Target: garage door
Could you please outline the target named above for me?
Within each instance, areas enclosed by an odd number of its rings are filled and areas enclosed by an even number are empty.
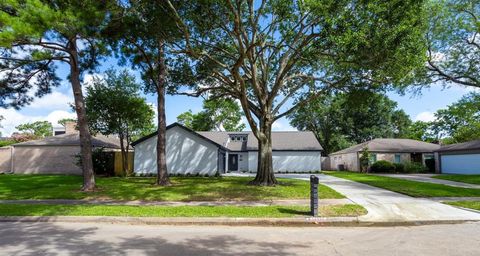
[[[465,154],[461,155],[441,155],[441,165],[442,173],[461,174],[480,174],[480,154]]]

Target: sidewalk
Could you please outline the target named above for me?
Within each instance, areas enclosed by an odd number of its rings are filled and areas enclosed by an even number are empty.
[[[315,175],[320,178],[320,183],[328,186],[340,193],[344,195],[352,201],[362,206],[368,210],[368,214],[359,217],[359,221],[364,222],[395,222],[452,221],[480,221],[480,214],[476,213],[472,211],[464,210],[427,199],[409,197],[405,195],[348,180],[338,178],[322,174]],[[293,174],[289,175],[277,175],[277,177],[309,180],[310,175],[306,174]]]
[[[374,175],[388,177],[402,179],[414,181],[431,183],[438,184],[446,185],[456,187],[467,188],[480,189],[480,185],[475,184],[471,184],[460,182],[431,178],[434,174],[372,174]]]

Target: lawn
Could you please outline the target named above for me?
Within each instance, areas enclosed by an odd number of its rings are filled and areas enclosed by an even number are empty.
[[[479,184],[480,186],[480,175],[438,175],[431,177],[433,178],[447,180],[459,182],[474,184]]]
[[[305,181],[288,179],[279,179],[280,185],[273,187],[262,187],[245,185],[253,178],[245,177],[171,177],[172,186],[166,187],[153,186],[155,178],[109,178],[97,177],[98,192],[86,193],[79,191],[82,183],[82,177],[78,176],[50,175],[0,175],[0,200],[37,199],[100,199],[123,200],[166,201],[223,201],[230,200],[247,201],[285,199],[309,199],[309,183]],[[319,189],[320,198],[344,198],[344,196],[329,188],[321,185]]]
[[[107,216],[140,217],[249,217],[253,218],[266,217],[290,217],[305,216],[309,215],[309,208],[305,206],[224,206],[128,206],[84,205],[40,205],[18,204],[0,204],[0,216]],[[351,204],[341,205],[321,206],[319,209],[319,215],[324,217],[353,216],[358,216],[366,214],[366,210],[360,206]]]
[[[455,201],[453,202],[443,202],[450,205],[459,207],[468,208],[480,211],[480,201]]]
[[[480,189],[474,189],[454,187],[440,184],[436,184],[423,182],[411,181],[395,178],[358,173],[350,172],[323,172],[329,175],[354,181],[389,190],[415,197],[480,197]]]

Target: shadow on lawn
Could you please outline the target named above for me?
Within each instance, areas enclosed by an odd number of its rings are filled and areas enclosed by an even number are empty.
[[[20,254],[25,255],[61,255],[65,254],[80,255],[127,255],[131,254],[140,255],[218,255],[222,256],[237,255],[292,255],[288,251],[297,248],[308,248],[308,246],[296,243],[277,242],[279,243],[251,240],[238,237],[233,235],[223,236],[201,236],[190,235],[191,238],[181,238],[173,239],[165,232],[156,232],[147,237],[140,235],[132,227],[132,233],[127,234],[116,231],[116,226],[103,226],[101,231],[96,225],[86,224],[80,228],[67,227],[50,223],[2,223],[0,227],[0,246],[3,252],[12,255]]]

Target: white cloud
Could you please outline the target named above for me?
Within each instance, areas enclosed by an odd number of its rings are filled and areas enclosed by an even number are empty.
[[[413,120],[418,121],[430,122],[435,120],[435,118],[434,113],[428,111],[424,111],[416,115],[415,119]]]
[[[21,124],[29,122],[42,121],[47,121],[51,122],[54,127],[59,127],[58,120],[65,118],[76,118],[76,113],[69,112],[62,110],[56,110],[51,112],[44,116],[42,115],[26,115],[17,110],[11,109],[0,109],[0,114],[5,118],[0,124],[4,128],[0,128],[0,130],[3,136],[8,136],[12,134],[12,133],[16,131],[15,127]]]
[[[37,109],[51,110],[58,109],[68,110],[70,108],[70,104],[74,102],[73,97],[71,94],[67,95],[58,91],[53,91],[53,92],[44,96],[40,98],[36,98],[28,107],[30,108]]]
[[[276,121],[272,124],[272,130],[275,131],[297,131],[297,129],[293,127],[284,119],[280,119]]]

